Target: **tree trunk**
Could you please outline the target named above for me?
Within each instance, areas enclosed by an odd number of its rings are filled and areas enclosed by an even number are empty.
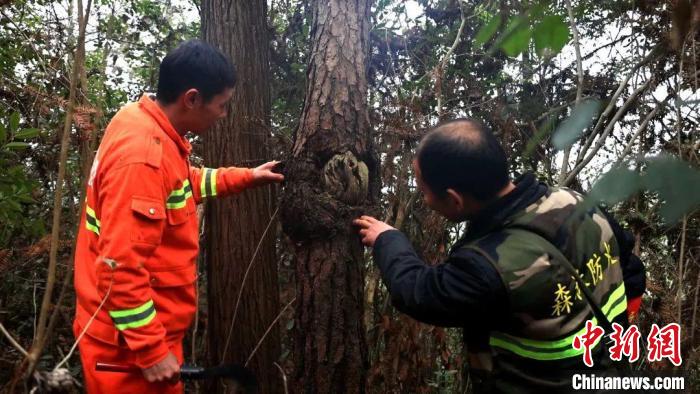
[[[226,361],[243,365],[280,310],[275,247],[275,222],[262,241],[245,283],[242,279],[268,224],[273,218],[275,194],[271,187],[245,191],[239,196],[209,203],[205,216],[206,239],[204,252],[207,265],[208,291],[208,352],[210,364],[214,365]],[[250,167],[256,166],[271,159],[268,147],[270,136],[269,58],[265,0],[252,0],[231,2],[226,0],[204,0],[202,4],[202,35],[204,40],[219,48],[230,57],[236,67],[238,77],[228,117],[204,135],[204,158],[207,166],[212,167],[232,165]],[[266,393],[281,391],[282,384],[278,370],[273,364],[278,359],[280,352],[279,330],[275,327],[266,338],[249,365],[258,377],[260,391]],[[236,307],[241,286],[244,286],[238,311]],[[229,392],[230,388],[218,386],[217,392]]]
[[[316,0],[311,4],[313,16],[307,87],[300,122],[295,135],[292,157],[287,165],[285,194],[282,204],[284,230],[293,242],[297,282],[294,349],[295,369],[293,378],[294,392],[319,393],[364,393],[367,364],[367,349],[363,319],[363,248],[351,221],[361,214],[369,212],[379,191],[378,167],[371,138],[367,102],[367,80],[366,75],[370,0]]]

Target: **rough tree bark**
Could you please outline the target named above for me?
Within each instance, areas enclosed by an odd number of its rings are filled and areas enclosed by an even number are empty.
[[[268,231],[255,258],[244,287],[238,310],[234,309],[246,270],[268,224],[273,218],[275,194],[271,187],[244,191],[240,196],[211,202],[206,210],[204,251],[208,277],[208,352],[210,364],[214,365],[224,361],[244,364],[250,353],[280,311],[274,231]],[[203,39],[217,47],[230,57],[236,67],[238,77],[228,117],[204,136],[204,158],[207,166],[212,167],[233,165],[249,167],[256,166],[271,159],[268,147],[270,134],[269,59],[265,0],[230,1],[224,0],[204,0],[201,6]],[[266,393],[280,392],[282,385],[279,373],[273,363],[278,359],[280,352],[279,330],[275,327],[266,338],[249,365],[259,379],[260,391]],[[229,346],[226,344],[232,325],[233,315],[236,315]],[[230,391],[230,387],[218,387],[219,392]]]
[[[292,155],[286,168],[287,184],[282,204],[282,220],[285,232],[293,242],[297,281],[294,352],[296,370],[293,377],[294,392],[345,393],[364,392],[367,364],[367,350],[363,320],[363,249],[351,221],[362,213],[369,212],[379,190],[377,161],[371,138],[367,102],[367,80],[366,75],[370,0],[316,0],[311,4],[313,16],[307,87],[300,122],[296,132]]]

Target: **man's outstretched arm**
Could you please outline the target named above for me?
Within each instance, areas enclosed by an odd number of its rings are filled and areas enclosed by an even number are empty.
[[[239,193],[247,188],[265,185],[271,183],[277,183],[284,180],[284,175],[272,171],[274,167],[278,162],[272,161],[263,164],[259,167],[253,168],[224,167],[218,168],[190,168],[189,180],[191,185],[194,198],[196,203],[201,203],[205,198],[222,197]]]
[[[365,244],[373,247],[373,256],[391,296],[393,305],[400,311],[422,322],[442,326],[466,327],[476,323],[480,326],[488,326],[497,319],[496,313],[503,310],[507,301],[505,289],[494,267],[472,252],[460,250],[454,253],[443,263],[431,267],[421,260],[404,234],[373,218],[364,216],[355,222],[361,228],[360,233]]]

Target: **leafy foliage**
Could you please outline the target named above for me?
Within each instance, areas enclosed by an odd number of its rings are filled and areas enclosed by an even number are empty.
[[[476,46],[485,45],[496,33],[501,25],[505,26],[504,31],[496,37],[488,52],[493,53],[496,48],[500,48],[509,56],[514,57],[528,51],[533,43],[537,54],[541,56],[552,56],[558,53],[568,43],[570,35],[569,26],[562,15],[556,14],[555,6],[547,7],[540,3],[528,8],[524,14],[509,15],[505,20],[501,12],[494,12],[490,14],[476,35],[474,42]]]
[[[4,223],[0,230],[0,249],[6,248],[20,239],[31,239],[41,236],[45,232],[43,220],[33,215],[32,206],[35,202],[34,196],[37,191],[38,183],[28,178],[23,166],[16,164],[18,157],[16,151],[32,148],[28,141],[39,135],[39,130],[35,128],[20,128],[20,116],[19,112],[13,112],[5,123],[0,123],[0,168],[4,169],[0,174],[0,222]]]
[[[691,167],[686,163],[671,156],[663,156],[644,160],[641,164],[645,164],[645,171],[641,173],[624,167],[618,167],[606,173],[596,182],[588,196],[592,203],[603,202],[610,204],[618,203],[645,189],[657,194],[661,201],[660,214],[667,225],[675,224],[683,215],[690,212],[700,204],[700,170]]]

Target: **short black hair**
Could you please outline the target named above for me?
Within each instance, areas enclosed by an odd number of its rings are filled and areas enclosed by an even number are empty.
[[[165,104],[174,103],[182,93],[192,88],[198,89],[206,103],[216,95],[222,93],[225,89],[234,87],[236,82],[236,74],[234,66],[228,58],[216,48],[200,40],[189,40],[182,43],[176,48],[167,54],[160,64],[159,75],[156,97]]]
[[[473,119],[461,118],[442,123],[431,130],[420,142],[417,152],[417,160],[423,181],[430,189],[434,193],[441,197],[445,196],[449,188],[471,196],[482,202],[491,200],[506,186],[509,180],[507,158],[505,152],[493,133],[486,125]]]

